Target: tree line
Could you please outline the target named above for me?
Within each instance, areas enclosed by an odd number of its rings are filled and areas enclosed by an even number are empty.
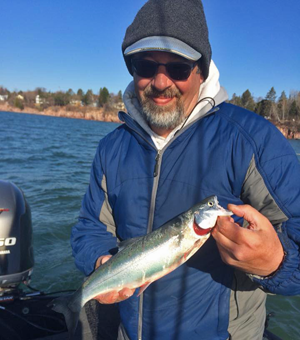
[[[115,109],[122,109],[122,93],[120,90],[118,94],[110,93],[106,87],[100,88],[99,92],[96,94],[90,89],[85,92],[79,88],[76,93],[71,89],[65,92],[63,91],[52,92],[48,91],[44,88],[37,88],[33,91],[26,91],[10,92],[4,87],[0,85],[0,96],[4,96],[10,105],[22,109],[26,106],[43,110],[49,107],[56,106],[61,107],[66,106],[71,110],[77,107],[86,107],[91,106],[101,108],[111,111]],[[240,96],[233,94],[229,102],[255,112],[260,115],[272,120],[280,122],[289,121],[300,121],[300,91],[291,91],[288,97],[283,90],[278,98],[273,86],[267,93],[265,97],[254,98],[249,89],[248,89]]]
[[[71,89],[67,91],[62,91],[52,92],[48,91],[44,88],[39,87],[32,91],[17,91],[11,92],[4,87],[0,85],[0,96],[12,106],[17,107],[22,110],[26,107],[33,108],[37,108],[41,110],[54,106],[61,107],[69,106],[76,107],[94,107],[103,108],[106,110],[111,110],[119,104],[122,103],[122,93],[120,90],[118,94],[110,93],[106,87],[100,88],[99,92],[96,94],[90,89],[85,92],[81,89],[78,89],[76,93]]]
[[[273,86],[266,94],[265,98],[261,97],[255,100],[248,88],[241,96],[233,95],[229,102],[255,112],[260,115],[271,120],[280,122],[291,121],[300,121],[300,91],[291,91],[288,98],[284,90],[278,98]]]

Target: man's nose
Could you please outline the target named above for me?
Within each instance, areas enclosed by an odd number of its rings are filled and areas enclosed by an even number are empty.
[[[173,83],[168,74],[165,67],[166,66],[160,65],[157,71],[152,80],[152,86],[156,88],[159,91],[163,91],[168,88],[172,86]]]

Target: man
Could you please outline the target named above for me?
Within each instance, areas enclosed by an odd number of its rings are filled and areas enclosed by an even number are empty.
[[[124,240],[143,235],[156,229],[175,216],[185,211],[208,196],[217,195],[220,203],[233,211],[235,219],[220,216],[209,240],[187,263],[149,286],[140,297],[128,288],[97,297],[101,303],[119,302],[121,321],[118,339],[261,339],[264,329],[266,292],[290,295],[300,293],[299,255],[300,231],[299,211],[300,207],[300,166],[294,151],[276,128],[258,115],[226,103],[226,92],[219,84],[219,73],[211,58],[211,49],[201,0],[149,0],[138,13],[125,35],[122,50],[128,70],[134,77],[123,95],[128,114],[121,112],[120,117],[125,123],[100,141],[92,168],[90,184],[84,199],[78,224],[72,230],[72,246],[77,266],[87,275],[108,260],[118,240]]]

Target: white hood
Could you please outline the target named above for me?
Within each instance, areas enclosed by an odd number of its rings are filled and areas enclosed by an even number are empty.
[[[219,79],[219,72],[213,61],[211,61],[208,78],[201,84],[199,92],[198,101],[202,101],[194,108],[187,121],[184,123],[186,125],[204,115],[213,107],[226,100],[228,97],[225,89],[220,86]],[[141,114],[141,107],[134,90],[133,80],[126,89],[123,96],[123,100],[128,113],[150,136],[158,150],[162,149],[174,136],[177,131],[182,127],[182,124],[175,128],[166,138],[160,136],[153,132]]]

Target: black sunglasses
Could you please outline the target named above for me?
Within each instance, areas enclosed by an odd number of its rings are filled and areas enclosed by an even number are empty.
[[[145,78],[152,78],[157,72],[159,66],[165,66],[167,72],[170,77],[174,80],[183,81],[188,79],[192,71],[197,63],[195,62],[191,64],[182,62],[171,62],[164,64],[145,59],[131,59],[132,70],[139,76]]]

